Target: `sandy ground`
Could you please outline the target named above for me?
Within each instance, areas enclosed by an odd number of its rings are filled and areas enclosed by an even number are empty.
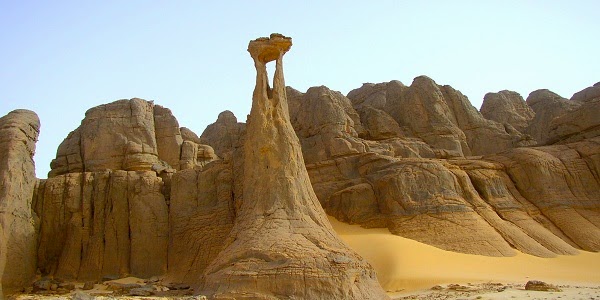
[[[331,217],[330,221],[338,234],[356,251],[370,262],[377,272],[379,280],[384,288],[397,299],[600,299],[600,253],[591,253],[582,251],[577,256],[559,256],[555,258],[541,258],[521,253],[513,257],[491,257],[450,252],[408,239],[393,235],[386,229],[364,229],[357,225],[349,225],[338,221]],[[540,280],[552,284],[562,286],[563,292],[559,293],[524,291],[524,284],[530,280]],[[460,283],[472,290],[479,291],[460,295],[466,291],[452,291],[445,288],[437,292],[429,289],[436,285],[444,286],[451,283]],[[417,295],[427,295],[431,298],[418,298]],[[497,289],[504,289],[500,294]],[[490,289],[491,283],[503,283],[492,285]]]
[[[443,299],[573,299],[600,300],[600,253],[582,252],[575,256],[561,256],[554,258],[540,258],[521,253],[513,257],[490,257],[450,252],[391,234],[387,229],[364,229],[357,225],[349,225],[338,221],[331,217],[329,219],[337,233],[356,251],[371,263],[377,272],[379,280],[392,299],[420,299],[424,300]],[[105,285],[96,285],[95,289],[88,291],[76,291],[68,295],[58,296],[44,295],[22,295],[10,298],[23,300],[52,299],[71,299],[86,300],[95,298],[85,295],[94,294],[96,299],[114,299]],[[562,292],[541,292],[525,290],[525,283],[530,280],[540,280],[554,285],[560,288]],[[143,280],[135,278],[124,278],[113,281],[125,284],[144,284]],[[121,299],[174,299],[174,297],[117,297]],[[187,296],[179,299],[202,299]],[[81,288],[82,283],[78,283],[77,288]]]

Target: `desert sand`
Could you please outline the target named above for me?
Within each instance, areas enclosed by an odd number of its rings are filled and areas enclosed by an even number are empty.
[[[432,287],[438,285],[445,286],[449,284],[464,284],[475,289],[483,289],[485,284],[492,282],[502,283],[507,288],[503,293],[496,293],[494,289],[490,294],[478,293],[479,299],[528,298],[537,297],[550,299],[557,298],[562,294],[562,299],[577,299],[576,295],[588,300],[600,296],[600,254],[581,251],[579,255],[571,256],[559,256],[555,258],[542,258],[520,253],[513,257],[491,257],[450,252],[412,240],[391,234],[387,229],[366,229],[359,226],[346,224],[329,217],[334,229],[353,249],[370,262],[377,272],[380,283],[393,297],[403,297],[416,296],[412,299],[429,299],[416,297]],[[551,293],[526,291],[522,288],[528,280],[540,280],[563,287],[563,293]],[[528,297],[527,294],[534,294],[534,296]]]

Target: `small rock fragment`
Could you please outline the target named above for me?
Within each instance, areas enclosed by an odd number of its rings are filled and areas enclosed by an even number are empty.
[[[82,290],[90,290],[94,288],[95,282],[91,281],[88,281],[84,283]]]
[[[544,282],[542,281],[535,280],[531,280],[526,283],[525,288],[527,290],[538,291],[557,292],[561,292],[562,290],[555,286]]]

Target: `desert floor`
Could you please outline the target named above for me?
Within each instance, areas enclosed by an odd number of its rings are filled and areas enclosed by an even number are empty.
[[[579,255],[571,256],[559,256],[555,258],[542,258],[520,253],[513,257],[491,257],[457,253],[444,250],[408,239],[393,235],[386,229],[364,229],[357,225],[349,225],[338,221],[331,217],[330,221],[338,234],[356,251],[371,263],[377,272],[379,281],[394,299],[600,299],[600,254],[581,251]],[[564,292],[545,292],[527,291],[523,288],[528,280],[540,280],[560,287]]]

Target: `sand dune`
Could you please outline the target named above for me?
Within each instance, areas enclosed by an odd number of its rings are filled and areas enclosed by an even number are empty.
[[[386,291],[396,291],[400,290],[409,291],[427,288],[438,284],[495,281],[524,283],[531,279],[542,280],[558,284],[581,284],[600,285],[600,253],[593,253],[581,251],[579,255],[573,256],[561,256],[554,258],[541,258],[521,253],[513,257],[490,257],[457,253],[443,250],[412,240],[393,235],[386,229],[364,229],[357,225],[349,225],[338,221],[332,217],[328,217],[337,233],[356,251],[370,262],[377,271],[379,280]]]

